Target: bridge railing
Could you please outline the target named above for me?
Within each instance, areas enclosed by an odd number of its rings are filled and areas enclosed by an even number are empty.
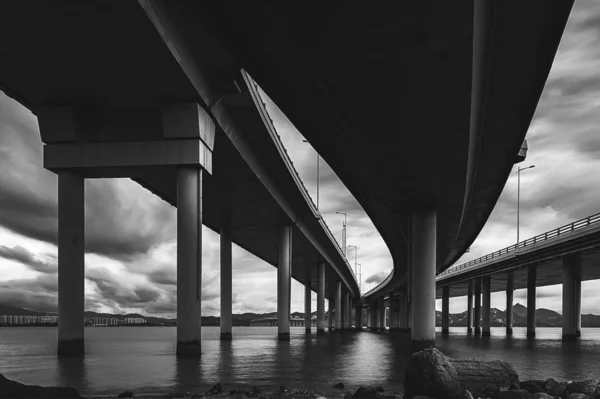
[[[263,110],[270,120],[272,129],[275,133],[275,138],[283,150],[283,155],[289,163],[291,171],[295,174],[296,180],[311,208],[314,214],[318,216],[322,224],[332,241],[336,245],[346,264],[351,271],[354,278],[357,282],[357,277],[355,272],[344,253],[345,253],[329,227],[323,218],[322,218],[320,213],[302,180],[289,155],[281,140],[281,138],[275,127],[272,119],[266,108],[266,104],[262,98],[259,87],[255,81],[247,74],[249,80],[253,86],[255,92],[262,106]]]
[[[463,270],[497,257],[504,255],[522,248],[536,244],[567,234],[574,232],[592,225],[600,223],[600,213],[598,213],[587,217],[538,235],[481,257],[462,264],[460,265],[451,267],[438,275],[437,277],[443,277],[458,271]]]

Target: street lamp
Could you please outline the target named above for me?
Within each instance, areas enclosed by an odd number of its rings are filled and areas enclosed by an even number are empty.
[[[344,256],[346,256],[347,251],[346,244],[346,232],[347,214],[344,212],[337,212],[336,210],[336,214],[339,214],[344,215],[344,219],[342,231],[342,247]]]
[[[316,170],[317,178],[316,197],[316,205],[317,211],[319,208],[319,169],[320,157],[318,153],[316,153],[317,159],[317,172]],[[307,143],[309,142],[305,139],[301,140],[305,143]]]
[[[519,240],[520,210],[520,172],[524,170],[534,168],[535,166],[536,165],[532,165],[523,168],[519,167],[518,168],[517,172],[518,178],[518,183],[517,204],[517,245],[518,247]]]

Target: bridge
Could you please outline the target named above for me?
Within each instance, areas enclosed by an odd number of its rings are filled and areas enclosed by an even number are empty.
[[[318,333],[325,330],[324,299],[336,308],[335,330],[349,328],[353,308],[360,329],[364,304],[379,309],[387,295],[400,291],[411,313],[411,340],[419,347],[434,344],[435,275],[450,267],[474,241],[492,211],[514,163],[524,158],[519,153],[549,71],[573,1],[516,3],[488,1],[390,3],[370,6],[321,4],[318,10],[275,1],[247,3],[147,0],[136,2],[100,0],[79,3],[32,1],[3,3],[0,10],[7,18],[0,28],[0,89],[37,114],[44,148],[44,166],[59,175],[59,354],[83,354],[83,182],[84,178],[130,177],[178,208],[178,282],[177,353],[200,354],[201,223],[221,234],[222,338],[231,338],[231,242],[235,243],[278,268],[278,330],[280,339],[289,339],[289,290],[291,277],[305,284],[306,314],[310,314],[310,291],[317,289]],[[304,189],[275,132],[254,82],[258,83],[334,171],[366,211],[388,246],[395,268],[383,284],[362,297],[349,264]]]

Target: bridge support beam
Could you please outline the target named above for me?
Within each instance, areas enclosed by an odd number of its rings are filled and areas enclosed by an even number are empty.
[[[328,332],[332,332],[334,328],[334,317],[333,313],[335,304],[334,305],[334,300],[335,299],[331,298],[328,301],[328,321],[327,319],[328,327]]]
[[[473,332],[473,280],[470,280],[468,284],[467,303],[467,333],[470,334]]]
[[[307,267],[306,272],[306,280],[304,285],[305,289],[304,313],[304,317],[305,333],[310,334],[311,332],[311,324],[312,314],[311,305],[312,301],[311,278],[310,267]]]
[[[563,341],[576,341],[580,333],[580,321],[581,317],[580,310],[581,288],[581,255],[578,253],[568,255],[563,257],[563,267],[562,271],[563,283],[563,307],[562,312],[563,316],[562,337]]]
[[[449,306],[450,286],[443,286],[442,303],[442,334],[449,334]]]
[[[513,310],[514,286],[514,272],[510,270],[507,274],[506,299],[506,335],[513,335],[513,326],[514,314]]]
[[[292,256],[292,226],[287,226],[282,227],[279,245],[278,270],[278,275],[277,286],[278,290],[277,305],[278,331],[278,339],[282,341],[286,341],[290,340],[290,294],[291,278]]]
[[[336,284],[336,288],[335,307],[336,307],[335,314],[335,331],[342,331],[343,326],[342,325],[342,315],[343,311],[342,300],[342,282],[338,280]]]
[[[325,322],[324,318],[325,308],[325,262],[319,262],[317,266],[317,335],[322,335],[325,331]]]
[[[345,297],[345,329],[351,329],[352,323],[352,308],[353,308],[351,300],[350,292],[346,290]]]
[[[436,289],[435,285],[436,263],[436,245],[437,215],[434,210],[416,212],[412,217],[412,242],[411,261],[412,313],[411,331],[412,351],[435,346],[435,311]]]
[[[182,166],[177,169],[177,351],[177,355],[201,355],[201,294],[202,262],[202,183],[203,171],[200,167]]]
[[[356,330],[361,331],[362,331],[363,327],[363,307],[360,303],[355,306],[355,326]]]
[[[474,318],[473,323],[475,336],[481,336],[481,329],[480,325],[481,321],[481,278],[476,278],[475,281],[475,285],[474,290],[475,294],[474,299]]]
[[[380,300],[379,311],[379,330],[381,331],[385,331],[386,329],[386,313],[385,298],[381,296]]]
[[[231,228],[228,223],[224,223],[221,227],[220,232],[220,284],[221,288],[220,307],[220,340],[232,340],[232,255]]]
[[[491,332],[490,328],[491,318],[491,276],[484,276],[482,279],[482,337],[489,337]]]
[[[392,293],[391,292],[389,299],[389,317],[390,323],[389,327],[390,331],[394,331],[398,329],[398,321],[399,317],[398,310],[398,297],[397,297]]]
[[[533,266],[529,266],[528,270],[527,287],[527,338],[535,338],[536,320],[536,285],[537,269],[535,265]]]
[[[58,313],[59,317],[58,328],[58,356],[78,356],[84,354],[84,248],[85,237],[84,228],[84,179],[82,175],[68,171],[60,171],[58,175]]]

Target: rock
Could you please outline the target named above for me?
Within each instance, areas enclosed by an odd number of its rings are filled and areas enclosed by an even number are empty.
[[[340,389],[344,389],[344,384],[341,382],[337,383],[334,386],[334,388]]]
[[[561,397],[557,396],[553,396],[545,392],[540,392],[533,394],[533,399],[557,399]]]
[[[524,389],[512,389],[505,391],[497,392],[492,395],[492,399],[532,399],[533,395]]]
[[[571,394],[575,393],[579,393],[587,395],[594,395],[596,391],[598,384],[598,379],[590,379],[592,380],[579,381],[575,381],[567,385],[564,392],[562,396],[565,398],[569,398]]]
[[[572,393],[566,398],[569,399],[593,399],[593,397],[582,393]]]
[[[523,389],[527,390],[529,393],[534,394],[540,392],[545,392],[541,385],[543,385],[543,382],[541,383],[538,381],[527,380],[520,383],[520,388]]]
[[[134,394],[130,391],[125,391],[121,393],[116,397],[119,398],[130,398],[134,396]]]
[[[222,387],[220,383],[221,382],[218,382],[211,387],[209,392],[213,395],[222,393]]]
[[[409,398],[414,395],[435,398],[457,398],[462,395],[465,388],[475,397],[489,397],[497,392],[511,388],[519,389],[519,379],[514,369],[509,363],[502,361],[456,360],[448,357],[435,348],[430,348],[413,354],[408,363],[405,374],[405,397]]]
[[[16,399],[27,398],[80,398],[79,392],[76,389],[68,387],[46,387],[22,384],[8,379],[1,374],[0,375],[0,398],[12,398]]]
[[[557,397],[561,397],[563,394],[567,385],[568,385],[568,382],[559,382],[553,379],[554,378],[549,378],[542,384],[542,388],[543,388],[545,392],[552,396]]]
[[[353,399],[359,398],[362,399],[367,399],[378,398],[376,392],[372,389],[368,387],[360,386],[357,390],[352,396]]]

